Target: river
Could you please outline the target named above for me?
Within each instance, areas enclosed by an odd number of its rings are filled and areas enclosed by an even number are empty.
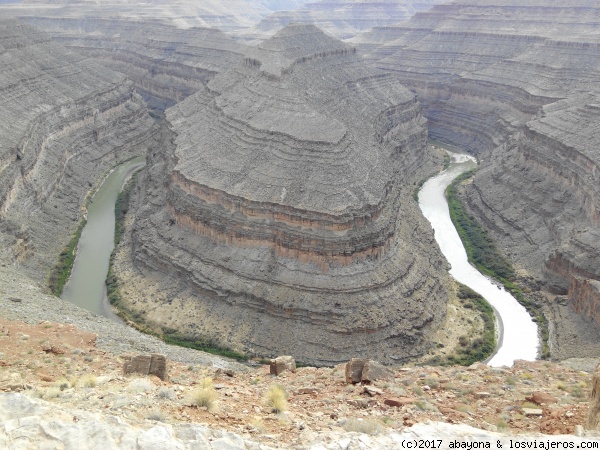
[[[435,238],[442,252],[451,265],[450,274],[458,281],[466,285],[484,297],[495,309],[500,336],[496,352],[487,363],[492,366],[512,366],[515,360],[520,359],[533,361],[537,358],[539,342],[537,326],[525,309],[511,294],[482,274],[469,263],[461,240],[450,218],[448,207],[444,192],[447,186],[460,174],[477,166],[474,157],[458,153],[448,152],[453,159],[448,169],[429,179],[423,186],[419,194],[419,205],[424,215],[429,221],[435,231]]]
[[[488,363],[493,366],[512,365],[515,359],[536,360],[539,345],[537,327],[527,312],[511,294],[480,273],[468,262],[466,253],[457,232],[450,219],[447,203],[444,194],[445,188],[460,174],[476,166],[475,159],[471,156],[449,152],[452,158],[449,168],[425,182],[419,194],[419,204],[424,215],[431,223],[435,231],[435,238],[443,254],[452,266],[450,273],[454,278],[482,295],[495,309],[499,327],[500,338],[496,352]],[[110,255],[114,247],[114,228],[115,224],[114,207],[118,195],[130,175],[145,164],[144,157],[138,157],[117,167],[109,174],[93,197],[88,209],[88,221],[82,232],[77,249],[77,255],[70,278],[63,291],[62,298],[88,310],[104,316],[115,318],[106,299],[106,279]]]
[[[69,280],[63,290],[61,298],[100,315],[115,319],[116,317],[112,312],[106,298],[106,287],[105,282],[107,275],[110,255],[114,247],[114,240],[115,218],[114,209],[116,200],[126,181],[133,172],[145,165],[145,157],[141,156],[124,163],[112,170],[92,198],[87,210],[87,222],[82,231],[77,248],[77,254]]]

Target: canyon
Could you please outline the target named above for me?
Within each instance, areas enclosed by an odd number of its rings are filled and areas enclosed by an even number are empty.
[[[25,274],[45,284],[59,255],[84,216],[86,196],[101,180],[105,173],[119,162],[132,157],[155,145],[158,128],[148,115],[145,102],[134,90],[133,83],[122,74],[112,71],[58,45],[47,35],[23,23],[2,17],[0,21],[2,122],[0,129],[0,257],[4,265],[18,265]]]
[[[597,310],[599,298],[595,286],[600,277],[598,211],[599,188],[598,177],[600,112],[598,98],[600,36],[598,29],[600,10],[595,1],[573,0],[558,6],[535,0],[523,2],[476,0],[439,5],[396,27],[379,27],[350,41],[364,51],[377,67],[396,73],[404,84],[417,93],[428,121],[430,138],[457,147],[467,149],[479,158],[482,166],[472,182],[463,188],[463,197],[471,212],[487,229],[539,297],[555,327],[551,336],[552,356],[563,359],[574,352],[591,356],[597,355],[600,338]]]
[[[566,0],[557,5],[545,0],[363,1],[205,1],[28,1],[0,2],[0,281],[1,338],[15,343],[10,357],[0,352],[2,380],[9,366],[38,383],[41,368],[67,376],[90,367],[109,373],[101,382],[126,389],[114,355],[132,352],[166,353],[176,362],[174,388],[183,392],[197,382],[194,365],[239,371],[242,387],[228,381],[225,386],[253,407],[240,412],[235,395],[224,401],[229,417],[186,406],[193,417],[250,436],[242,424],[255,409],[256,395],[272,381],[265,371],[168,344],[47,295],[60,258],[72,253],[69,244],[86,220],[88,201],[113,167],[145,153],[148,161],[132,189],[122,237],[111,262],[123,315],[147,331],[215,344],[258,358],[289,354],[305,364],[330,367],[362,355],[395,367],[396,380],[380,389],[411,394],[416,403],[394,409],[394,427],[410,435],[414,417],[450,422],[474,420],[459,408],[475,405],[478,427],[497,431],[502,424],[515,430],[574,432],[585,414],[582,403],[593,363],[579,359],[564,362],[575,369],[544,362],[515,364],[515,368],[397,368],[402,364],[426,361],[436,351],[452,351],[440,335],[453,332],[457,341],[468,322],[477,335],[482,326],[469,307],[461,305],[446,262],[414,197],[421,183],[444,167],[444,155],[437,145],[463,149],[477,157],[480,168],[458,191],[464,203],[514,265],[524,297],[540,306],[548,322],[550,357],[556,360],[600,355],[600,134],[600,7],[595,0]],[[346,442],[330,403],[349,417],[384,415],[389,405],[362,403],[367,394],[339,386],[335,369],[311,367],[282,378],[295,393],[294,415],[311,405],[322,415],[309,425]],[[72,325],[49,324],[43,320],[73,323],[97,335],[99,349],[57,357],[51,368],[27,334],[79,335]],[[521,416],[525,396],[535,390],[537,379],[560,400],[561,409],[544,408],[541,419]],[[127,407],[111,406],[120,417],[81,415],[90,425],[104,430],[123,420],[140,425],[134,410],[139,394],[122,394]],[[43,401],[2,394],[0,404],[18,404],[44,428],[48,407]],[[61,396],[60,421],[91,399],[99,405],[102,398],[84,390]],[[232,433],[195,429],[200,442],[210,438],[258,449]],[[308,379],[332,399],[307,403],[295,389]],[[416,426],[414,433],[438,432],[467,441],[474,432]],[[178,424],[152,429],[169,441],[190,426]],[[385,433],[369,442],[384,449],[396,435]],[[496,397],[510,400],[502,410],[487,407]],[[301,440],[301,427],[293,420],[287,434]],[[20,413],[4,408],[5,420],[24,420]],[[126,425],[119,429],[138,437],[145,434]],[[12,433],[10,426],[0,429],[0,442]],[[469,386],[474,378],[481,382],[481,393]],[[283,427],[268,421],[270,431]]]
[[[599,7],[591,0],[571,0],[562,7],[542,1],[474,0],[449,2],[312,2],[288,14],[282,2],[257,2],[243,14],[209,2],[195,9],[183,1],[165,5],[153,1],[134,7],[128,2],[111,2],[112,14],[89,2],[20,2],[2,8],[41,30],[45,44],[94,69],[94,76],[106,72],[129,97],[126,110],[131,115],[128,126],[144,131],[136,143],[120,145],[123,154],[105,153],[99,167],[74,170],[68,153],[58,171],[43,163],[29,176],[19,180],[20,151],[7,152],[2,165],[4,256],[7,263],[17,258],[24,271],[40,281],[84,215],[84,198],[110,166],[144,149],[150,163],[133,196],[135,216],[115,261],[132,308],[145,314],[156,329],[178,329],[191,336],[207,334],[248,353],[271,355],[285,348],[297,350],[308,363],[329,364],[344,360],[353,351],[374,351],[384,362],[403,361],[423,353],[431,346],[430,336],[444,318],[443,306],[451,291],[445,264],[411,196],[415,186],[441,166],[441,158],[425,146],[426,138],[470,151],[480,159],[481,170],[460,192],[471,213],[479,219],[513,263],[531,298],[542,305],[550,324],[552,357],[597,356],[600,339],[598,279],[598,193],[597,170]],[[59,124],[47,136],[62,138],[74,130]],[[321,25],[330,33],[350,39],[341,42],[307,24]],[[40,229],[50,220],[58,234]],[[270,37],[251,47],[242,41]],[[395,323],[401,309],[413,312]],[[155,120],[143,114],[143,99]],[[335,344],[321,352],[323,339]],[[136,133],[115,134],[125,141]],[[288,18],[306,24],[286,26]],[[333,15],[344,20],[326,23]],[[391,298],[406,299],[394,306]],[[288,336],[280,343],[273,336]]]

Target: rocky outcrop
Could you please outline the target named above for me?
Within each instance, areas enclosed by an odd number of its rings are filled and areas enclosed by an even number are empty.
[[[410,194],[412,184],[434,167],[425,146],[426,132],[417,100],[389,74],[368,68],[352,49],[310,26],[290,26],[262,45],[249,51],[236,68],[217,75],[200,91],[166,112],[173,136],[167,152],[152,153],[139,197],[131,250],[134,263],[144,276],[153,278],[158,271],[171,275],[160,283],[173,289],[170,294],[141,301],[129,300],[132,309],[148,311],[148,320],[193,336],[203,334],[239,350],[260,355],[290,354],[300,361],[326,365],[343,361],[354,355],[368,355],[385,362],[402,361],[422,353],[428,345],[428,335],[444,316],[446,293],[443,262]]]
[[[429,122],[430,138],[477,153],[482,165],[474,181],[465,188],[465,198],[470,209],[488,229],[521,271],[542,281],[546,290],[578,299],[577,310],[591,318],[591,309],[582,307],[576,276],[589,281],[600,280],[598,256],[600,252],[598,166],[600,160],[598,130],[600,121],[598,96],[600,38],[597,33],[599,10],[597,3],[584,0],[572,0],[560,6],[537,0],[523,1],[470,0],[437,6],[426,12],[416,14],[410,21],[397,27],[378,27],[352,42],[369,53],[378,67],[396,72],[402,81],[417,93]]]
[[[393,0],[364,1],[359,0],[321,0],[305,3],[302,8],[275,12],[266,17],[252,28],[235,31],[234,35],[248,40],[268,38],[282,28],[292,23],[315,25],[330,34],[341,39],[346,39],[354,36],[358,33],[369,30],[376,26],[384,26],[396,24],[409,19],[416,12],[426,10],[436,4],[443,3],[449,0],[425,0],[417,1],[405,0],[401,1]]]
[[[22,442],[26,438],[30,448],[41,448],[59,445],[67,447],[85,448],[94,445],[109,448],[136,449],[174,448],[181,449],[227,449],[268,450],[273,447],[257,442],[246,433],[244,435],[215,429],[195,423],[162,423],[148,420],[133,422],[110,414],[72,409],[15,393],[0,394],[0,444],[9,449],[16,442]],[[496,445],[508,446],[517,444],[530,447],[542,440],[550,445],[587,446],[592,445],[597,436],[581,437],[566,434],[552,436],[538,433],[521,434],[516,436],[484,430],[465,425],[436,422],[428,422],[392,432],[386,431],[370,436],[364,433],[336,431],[314,433],[307,431],[298,443],[277,442],[277,448],[313,449],[366,448],[374,450],[396,448],[403,442],[429,442],[434,435],[437,442],[467,447],[475,442],[492,447]]]
[[[148,114],[143,100],[134,92],[132,84],[126,78],[56,44],[46,35],[13,19],[3,17],[0,22],[0,112],[3,118],[0,129],[0,223],[1,259],[5,262],[16,262],[36,280],[43,281],[83,216],[86,195],[107,171],[119,162],[144,152],[153,145],[157,129]]]
[[[571,279],[568,296],[571,301],[573,308],[576,312],[592,319],[597,323],[600,323],[600,281],[596,280],[584,279],[574,276]]]

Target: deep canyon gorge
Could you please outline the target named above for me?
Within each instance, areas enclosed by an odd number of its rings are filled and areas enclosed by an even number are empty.
[[[222,5],[193,9],[185,1],[134,7],[127,2],[115,2],[110,9],[86,2],[12,2],[0,8],[0,91],[4,120],[0,127],[0,236],[4,266],[17,266],[21,275],[47,285],[59,257],[84,218],[87,197],[112,167],[134,156],[147,153],[148,164],[132,192],[126,232],[113,261],[127,310],[142,316],[150,328],[206,338],[251,355],[270,356],[289,352],[305,363],[330,366],[354,356],[368,356],[386,363],[403,363],[427,353],[435,344],[435,332],[446,324],[446,304],[455,294],[446,263],[412,195],[420,183],[442,167],[442,155],[426,145],[428,139],[469,151],[479,159],[480,170],[459,192],[466,206],[512,262],[526,297],[540,306],[548,322],[551,359],[600,354],[600,210],[599,155],[600,7],[593,0],[570,0],[555,6],[544,0],[471,0],[448,2],[347,2],[315,1],[287,13],[282,6],[257,1],[246,15]]]

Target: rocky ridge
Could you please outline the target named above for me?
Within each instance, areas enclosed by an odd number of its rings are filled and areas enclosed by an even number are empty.
[[[129,308],[147,312],[148,320],[191,336],[206,335],[251,354],[293,353],[300,361],[327,365],[367,352],[384,361],[401,361],[421,354],[429,344],[427,335],[439,325],[447,298],[444,264],[410,194],[421,173],[433,171],[436,163],[426,148],[426,131],[415,97],[386,73],[368,68],[351,48],[323,33],[313,26],[289,26],[257,48],[251,48],[236,67],[215,76],[206,87],[169,110],[166,115],[172,134],[171,152],[150,154],[147,174],[141,179],[134,230],[119,260],[123,291],[130,292],[143,282],[131,280],[126,261],[130,258],[142,277],[158,279],[158,271],[173,274],[156,284],[170,287],[155,298],[130,298]]]
[[[600,36],[598,32],[600,10],[595,2],[574,0],[560,6],[541,1],[512,1],[472,0],[436,6],[428,12],[420,13],[401,26],[376,28],[352,42],[371,54],[376,66],[396,73],[404,83],[417,93],[429,122],[430,138],[473,152],[480,157],[481,167],[473,182],[464,188],[464,197],[472,211],[488,229],[524,275],[534,277],[550,295],[566,295],[574,308],[585,316],[583,322],[562,309],[562,300],[547,304],[548,315],[565,318],[556,325],[554,356],[565,357],[579,345],[586,347],[585,354],[596,355],[599,350],[582,338],[591,326],[598,332],[596,309],[599,296],[589,283],[599,280],[598,174],[598,96]]]
[[[436,4],[443,3],[448,0],[403,1],[391,0],[375,1],[349,0],[321,0],[307,3],[297,9],[277,11],[262,19],[259,23],[248,29],[237,30],[231,33],[236,37],[251,41],[267,39],[282,28],[290,24],[309,24],[317,26],[324,31],[340,39],[345,39],[356,36],[360,32],[367,31],[376,26],[394,25],[407,20],[417,12],[429,9]]]
[[[99,3],[93,0],[60,0],[56,1],[36,0],[25,0],[16,5],[9,5],[8,10],[13,14],[21,16],[37,16],[46,17],[55,15],[77,17],[84,19],[88,17],[116,17],[149,23],[155,22],[172,25],[184,29],[196,27],[227,29],[237,29],[253,25],[269,14],[280,9],[298,6],[301,2],[297,0],[233,0],[204,0],[200,2],[189,0],[178,0],[166,2],[158,0],[140,2],[128,0],[112,0]]]
[[[217,29],[203,28],[180,28],[171,23],[165,23],[158,18],[147,21],[140,21],[130,17],[108,17],[104,14],[93,16],[65,12],[61,9],[61,13],[55,12],[44,16],[44,11],[37,11],[33,14],[20,13],[22,19],[52,35],[55,41],[80,54],[116,71],[123,73],[135,83],[136,89],[144,98],[149,106],[160,113],[198,90],[216,74],[235,63],[243,52],[243,47]]]

